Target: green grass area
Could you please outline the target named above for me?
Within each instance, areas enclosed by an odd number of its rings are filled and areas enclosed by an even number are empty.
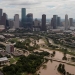
[[[12,64],[20,59],[18,58],[20,57],[16,57],[9,59],[10,60],[10,64]]]
[[[14,58],[17,62],[19,59],[19,57],[14,57]]]
[[[13,58],[10,59],[10,64],[13,64],[15,61],[15,59]]]

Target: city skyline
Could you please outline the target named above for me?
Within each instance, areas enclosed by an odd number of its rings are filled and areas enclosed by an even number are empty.
[[[35,0],[37,1],[33,0],[13,0],[13,2],[10,0],[0,0],[0,8],[2,8],[4,12],[8,14],[8,18],[14,18],[12,17],[16,14],[20,14],[19,15],[21,19],[21,8],[26,8],[27,12],[26,15],[28,13],[32,13],[35,15],[32,17],[37,18],[41,18],[42,13],[43,14],[46,14],[47,18],[52,18],[53,15],[58,15],[62,18],[64,19],[65,18],[65,14],[68,14],[69,18],[74,18],[75,19],[74,13],[75,15],[74,11],[75,9],[74,4],[75,6],[75,1],[73,0],[64,0],[66,1],[62,0],[57,0],[59,1],[55,0],[49,0],[51,1],[47,0]],[[43,11],[40,11],[41,10]]]

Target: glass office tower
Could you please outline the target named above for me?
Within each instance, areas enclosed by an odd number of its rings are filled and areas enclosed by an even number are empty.
[[[46,15],[44,13],[42,16],[42,25],[41,29],[42,31],[46,31]]]
[[[21,13],[21,23],[23,27],[25,26],[26,16],[26,8],[22,8]]]
[[[0,9],[0,19],[1,21],[2,13],[2,9]]]

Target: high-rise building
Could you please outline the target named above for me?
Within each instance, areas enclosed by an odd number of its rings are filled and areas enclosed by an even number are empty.
[[[32,13],[28,13],[27,16],[27,21],[29,22],[33,22],[33,14]]]
[[[0,19],[1,21],[2,13],[2,9],[0,9]]]
[[[13,20],[9,20],[9,28],[13,28],[14,24],[14,21]]]
[[[70,26],[69,27],[68,16],[66,13],[65,18],[65,30],[68,30]]]
[[[10,20],[6,19],[6,27],[8,30],[9,26],[9,21]]]
[[[57,17],[57,26],[61,26],[61,21],[60,17]]]
[[[37,19],[34,20],[34,25],[35,27],[40,26],[40,21]]]
[[[15,28],[19,28],[19,15],[17,14],[15,14],[14,19],[14,26]]]
[[[6,25],[7,15],[6,13],[3,13],[3,17],[2,15],[0,22],[0,25],[4,25],[6,29]]]
[[[26,8],[22,8],[21,13],[21,19],[22,27],[26,26],[25,25],[26,17]]]
[[[53,29],[53,17],[51,20],[51,26]]]
[[[53,29],[56,29],[57,27],[57,15],[53,15]]]
[[[33,31],[40,31],[40,21],[37,19],[35,19],[33,25]]]
[[[33,14],[32,13],[28,13],[26,17],[26,19],[25,26],[23,26],[27,29],[32,30],[33,24]]]
[[[21,17],[22,15],[22,21],[25,21],[26,17],[26,8],[22,8],[22,12]]]
[[[1,31],[5,30],[5,26],[4,25],[0,25],[0,31]]]
[[[73,26],[73,18],[69,18],[69,26]]]
[[[46,27],[46,15],[44,13],[42,16],[42,24],[41,29],[42,31],[46,31],[47,30]]]

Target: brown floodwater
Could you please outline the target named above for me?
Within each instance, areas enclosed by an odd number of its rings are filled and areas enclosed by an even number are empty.
[[[49,61],[44,65],[47,65],[47,68],[45,69],[42,68],[42,66],[38,72],[40,75],[61,75],[57,70],[57,68],[60,63],[61,62],[51,61],[53,62]],[[72,74],[75,74],[75,66],[72,66],[64,63],[66,72],[68,72]],[[57,50],[54,58],[59,59],[61,60],[63,57],[63,53],[58,51]],[[53,51],[53,50],[46,49],[41,47],[40,50],[46,51],[50,53],[54,52]],[[43,40],[39,40],[39,43],[37,44],[44,44],[44,41]],[[69,58],[73,55],[71,55],[67,54],[66,57]],[[41,52],[42,51],[36,50],[37,51]],[[63,63],[62,62],[62,64],[63,64]]]
[[[60,62],[53,61],[53,62],[48,61],[48,63],[44,64],[48,66],[46,67],[48,68],[44,69],[41,67],[39,71],[36,73],[38,73],[41,75],[61,75],[57,70],[57,68],[60,63]],[[72,74],[75,74],[75,67],[70,65],[65,64],[64,63],[66,72],[68,72]],[[40,72],[41,73],[39,73],[39,72]]]
[[[63,55],[63,53],[58,51],[55,51],[56,53],[54,58],[58,59],[62,59]],[[54,51],[52,50],[47,49],[43,48],[40,48],[41,50],[46,51],[50,53],[52,53]]]
[[[35,42],[38,44],[44,44],[46,43],[42,40],[44,39],[40,39],[38,43],[38,41]]]
[[[61,62],[55,62],[57,61],[50,62],[50,61],[44,65],[47,65],[47,68],[46,69],[42,69],[42,66],[38,72],[38,74],[40,70],[40,75],[60,75],[62,74],[58,73],[57,68],[60,63]],[[67,65],[69,64],[64,64],[65,66],[66,72],[68,72],[72,74],[75,74],[75,66]],[[63,53],[58,51],[57,50],[54,58],[57,59],[61,59],[61,61],[63,57]],[[54,52],[53,51],[48,49],[40,48],[41,50],[46,51],[50,53]],[[67,53],[66,57],[69,58],[72,56],[68,54]],[[34,51],[38,51],[40,52],[42,51],[36,50]]]
[[[63,56],[64,56],[62,52],[56,51],[54,50],[56,53],[54,58],[59,59],[61,59],[62,61]],[[39,49],[45,51],[46,51],[50,53],[54,52],[53,51],[53,50],[42,48]],[[66,57],[69,58],[73,55],[66,54]]]

